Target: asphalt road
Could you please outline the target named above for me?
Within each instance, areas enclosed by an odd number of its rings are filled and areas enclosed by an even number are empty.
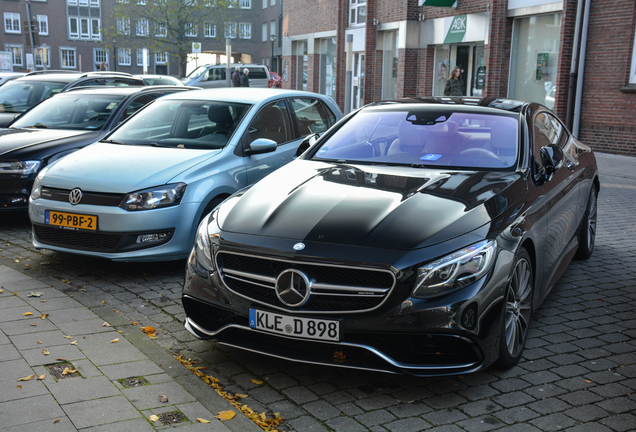
[[[60,281],[66,293],[88,306],[109,305],[130,321],[159,328],[157,343],[170,352],[197,360],[229,391],[249,395],[245,403],[256,412],[276,412],[286,419],[279,430],[292,431],[416,431],[432,429],[437,432],[466,431],[636,431],[636,253],[632,236],[636,234],[636,159],[609,155],[598,155],[601,177],[598,234],[595,252],[588,261],[573,262],[545,302],[535,314],[524,358],[517,367],[507,371],[490,369],[479,373],[451,378],[428,379],[297,364],[218,346],[194,339],[181,325],[184,316],[180,301],[185,263],[125,264],[33,249],[30,240],[30,224],[25,213],[0,214],[0,263],[29,273],[34,277],[53,277]],[[264,384],[254,384],[251,379],[263,380]],[[219,397],[211,390],[210,397]]]

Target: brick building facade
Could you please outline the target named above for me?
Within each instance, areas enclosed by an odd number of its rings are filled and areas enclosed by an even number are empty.
[[[130,39],[135,37],[135,22],[130,27],[129,34],[106,40],[103,29],[117,25],[111,14],[112,8],[117,0],[29,0],[32,16],[36,22],[35,41],[36,51],[30,48],[27,13],[25,0],[0,0],[0,14],[3,20],[3,27],[0,33],[0,51],[10,52],[13,71],[19,72],[29,69],[56,69],[86,72],[99,69],[101,63],[106,63],[108,69],[137,74],[143,73],[143,43],[132,43]],[[271,56],[270,34],[278,35],[282,13],[283,0],[237,0],[237,7],[229,11],[230,18],[244,29],[232,42],[232,51],[235,61],[263,63]],[[225,54],[225,38],[224,29],[204,25],[192,31],[191,42],[200,42],[204,53]],[[148,73],[178,75],[177,61],[163,53],[149,52]],[[275,40],[275,55],[280,55],[281,36]],[[28,58],[33,58],[34,65],[27,64]],[[116,61],[114,51],[119,54]],[[142,0],[139,7],[146,3]],[[261,34],[266,28],[267,34]]]
[[[316,2],[301,0],[287,0],[284,5],[282,60],[283,87],[308,90],[331,95],[345,111],[382,99],[431,95],[442,96],[450,70],[456,64],[462,69],[463,95],[506,97],[539,102],[551,107],[564,121],[568,115],[568,96],[573,96],[577,90],[569,88],[576,24],[584,21],[585,7],[576,0],[449,0],[450,7],[439,7],[445,0],[431,0],[438,6],[429,6],[430,0],[327,0]],[[586,57],[581,89],[578,137],[598,150],[625,154],[636,155],[636,48],[635,40],[636,0],[599,0],[590,2]],[[346,65],[346,38],[352,35],[352,87],[345,89]],[[346,95],[352,101],[350,107],[345,107]]]

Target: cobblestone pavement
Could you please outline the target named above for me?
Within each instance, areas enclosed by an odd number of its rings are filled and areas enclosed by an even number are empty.
[[[0,263],[39,277],[53,276],[65,285],[63,291],[89,307],[104,304],[109,305],[128,319],[160,329],[157,343],[170,352],[195,359],[229,391],[248,394],[247,405],[258,412],[267,411],[279,412],[285,419],[280,429],[287,431],[416,431],[432,429],[438,432],[464,431],[636,431],[636,256],[633,237],[636,233],[636,159],[598,154],[601,176],[598,234],[595,253],[588,261],[573,263],[535,315],[524,357],[517,367],[507,371],[493,370],[453,378],[427,379],[377,373],[360,372],[292,363],[218,346],[194,339],[181,325],[184,315],[180,300],[185,262],[150,264],[123,264],[32,249],[30,241],[30,227],[26,214],[0,215]],[[250,379],[261,379],[265,384],[255,385]]]

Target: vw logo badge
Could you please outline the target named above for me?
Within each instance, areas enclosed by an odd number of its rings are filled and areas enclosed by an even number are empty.
[[[298,243],[297,243],[293,246],[293,250],[298,251],[300,251],[304,249],[305,248],[305,244],[301,242]]]
[[[76,205],[79,204],[83,196],[82,192],[79,188],[75,188],[70,192],[69,197],[69,201],[72,205]]]
[[[306,303],[309,297],[311,289],[311,283],[305,274],[295,269],[289,269],[280,273],[276,280],[275,291],[278,298],[284,305],[292,307],[299,307]]]

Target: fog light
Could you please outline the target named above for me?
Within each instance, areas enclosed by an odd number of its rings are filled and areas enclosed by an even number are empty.
[[[477,322],[477,303],[472,303],[464,309],[461,319],[461,323],[463,327],[469,330],[475,329]]]
[[[155,233],[153,234],[149,234],[139,235],[136,241],[136,243],[148,243],[161,241],[166,239],[169,237],[169,233]]]

